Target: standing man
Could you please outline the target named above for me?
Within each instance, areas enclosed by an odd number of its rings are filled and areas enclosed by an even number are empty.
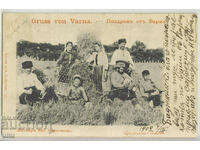
[[[93,66],[93,74],[94,84],[95,82],[97,92],[102,93],[102,92],[104,93],[107,89],[106,85],[108,74],[108,60],[107,55],[103,47],[103,46],[100,41],[98,41],[94,43],[94,51],[87,60],[88,63]]]
[[[116,61],[121,60],[127,60],[127,62],[125,70],[126,73],[130,72],[134,70],[134,64],[132,59],[128,50],[125,49],[125,46],[127,42],[126,43],[126,39],[119,39],[118,42],[119,48],[115,51],[114,52],[111,59],[110,65],[113,66],[116,64]]]

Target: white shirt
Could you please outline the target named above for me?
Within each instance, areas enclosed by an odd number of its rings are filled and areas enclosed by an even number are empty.
[[[134,64],[129,52],[126,50],[117,49],[115,52],[114,50],[114,52],[111,59],[110,65],[116,65],[116,61],[119,60],[124,60],[131,64],[130,66],[133,70],[134,68]]]
[[[94,65],[102,66],[105,68],[103,69],[108,69],[108,61],[107,54],[105,52],[101,51],[101,52],[96,53],[98,52],[94,52],[92,55],[91,54],[87,60],[88,63],[89,61],[89,63],[93,61],[94,61]],[[97,57],[97,65],[96,62],[96,55]]]
[[[24,94],[25,89],[24,88],[35,86],[37,89],[42,91],[44,90],[44,86],[42,84],[38,79],[36,75],[32,73],[31,74],[27,74],[23,73],[24,74],[19,75],[17,81],[17,89],[19,97],[23,92]]]

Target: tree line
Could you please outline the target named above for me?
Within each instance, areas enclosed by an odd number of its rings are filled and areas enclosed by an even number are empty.
[[[164,53],[163,48],[150,49],[149,50],[143,42],[139,41],[135,41],[135,42],[129,49],[127,46],[127,49],[130,53],[135,63],[136,62],[164,62]],[[118,43],[117,41],[108,46],[106,45],[103,47],[105,48],[107,52],[111,53],[117,49],[118,49]]]
[[[65,44],[60,43],[55,45],[48,43],[37,43],[26,41],[20,41],[18,42],[17,43],[17,56],[20,57],[26,55],[26,56],[34,58],[38,60],[44,60],[56,61],[59,57],[61,53],[65,48]],[[152,49],[148,49],[144,43],[140,41],[136,41],[129,49],[127,46],[127,49],[130,53],[135,63],[136,62],[164,62],[164,52],[162,48]],[[92,51],[92,46],[91,42],[94,41],[94,37],[91,37],[87,35],[87,39],[86,40],[86,36],[80,37],[77,43],[79,44],[73,46],[73,50],[79,54],[84,56],[88,54],[86,53],[85,55],[84,51]],[[108,55],[108,57],[111,57],[114,50],[118,49],[118,44],[119,43],[115,42],[109,45],[103,45],[105,50]],[[90,37],[91,38],[93,39],[91,41]]]

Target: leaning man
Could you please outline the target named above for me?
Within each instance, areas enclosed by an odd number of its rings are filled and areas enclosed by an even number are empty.
[[[22,72],[22,74],[18,76],[17,84],[19,100],[20,104],[27,104],[31,106],[33,106],[34,103],[40,100],[40,99],[43,95],[45,91],[45,89],[41,82],[40,82],[37,77],[33,72],[32,74],[32,69],[33,65],[32,61],[26,61],[22,63],[23,74]]]
[[[125,66],[127,62],[123,60],[120,60],[116,61],[115,71],[111,74],[111,86],[112,84],[111,90],[109,94],[109,98],[113,100],[114,98],[118,98],[122,100],[129,100],[133,98],[136,98],[135,90],[135,86],[132,78],[124,71],[126,66]]]

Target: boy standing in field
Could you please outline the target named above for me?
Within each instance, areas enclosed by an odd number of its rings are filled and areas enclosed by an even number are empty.
[[[76,104],[85,103],[83,102],[88,102],[88,98],[84,89],[81,85],[82,85],[82,80],[80,75],[75,75],[73,78],[73,82],[71,86],[69,88],[67,92],[67,96],[69,100],[71,100],[72,103]]]
[[[140,82],[140,92],[142,97],[146,99],[145,100],[149,101],[147,102],[153,101],[153,105],[154,107],[162,105],[161,104],[160,96],[160,92],[159,90],[156,86],[154,82],[151,80],[150,73],[148,70],[144,70],[142,73],[142,75],[143,79]]]

